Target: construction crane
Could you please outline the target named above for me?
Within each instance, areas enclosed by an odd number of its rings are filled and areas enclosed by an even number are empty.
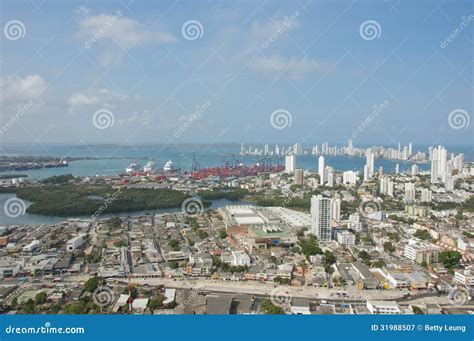
[[[198,171],[200,166],[195,156],[195,153],[193,152],[192,160],[192,164],[191,169],[193,172]]]

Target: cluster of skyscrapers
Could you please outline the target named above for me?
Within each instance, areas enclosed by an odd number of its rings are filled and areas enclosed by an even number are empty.
[[[454,189],[455,179],[453,175],[453,171],[459,171],[462,169],[462,165],[464,161],[464,154],[455,155],[451,153],[449,161],[447,151],[445,147],[441,145],[437,147],[430,147],[429,152],[431,163],[431,173],[430,179],[431,183],[435,184],[440,182],[444,184],[446,189],[450,190]]]

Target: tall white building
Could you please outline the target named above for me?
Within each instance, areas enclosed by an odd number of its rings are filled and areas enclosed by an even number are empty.
[[[328,187],[333,187],[335,182],[334,171],[333,167],[327,166],[325,168],[326,179],[326,183]]]
[[[346,171],[344,172],[343,173],[343,184],[347,184],[356,185],[356,184],[358,177],[358,172],[350,171]]]
[[[370,167],[368,165],[364,165],[364,182],[369,181],[370,179]]]
[[[419,168],[418,165],[414,164],[413,166],[412,164],[411,171],[411,176],[413,177],[418,175]]]
[[[325,198],[320,195],[314,195],[311,200],[311,213],[312,231],[317,237],[319,241],[323,242],[331,240],[331,227],[332,207],[330,198]]]
[[[318,173],[320,177],[320,184],[323,185],[324,185],[325,181],[325,164],[324,157],[325,156],[321,155],[318,160]]]
[[[374,173],[374,168],[375,154],[373,150],[372,149],[368,149],[366,153],[366,164],[368,167],[368,178],[370,179],[373,177]]]
[[[413,183],[405,183],[405,202],[410,203],[414,202],[415,200],[415,187]]]
[[[392,197],[393,197],[393,191],[394,185],[392,180],[387,176],[383,176],[380,180],[380,193],[384,195],[388,195]]]
[[[432,159],[431,162],[431,173],[430,182],[433,183],[438,183],[438,160],[434,159]]]
[[[292,174],[294,173],[296,164],[296,156],[294,155],[286,155],[285,158],[285,173]]]
[[[341,217],[341,199],[339,198],[334,198],[332,201],[331,205],[332,207],[332,219],[338,222],[340,221]]]
[[[421,202],[431,202],[432,200],[432,194],[431,190],[430,190],[426,188],[422,188],[421,191]]]
[[[294,184],[297,185],[303,185],[304,177],[303,173],[303,169],[297,168],[294,173]]]

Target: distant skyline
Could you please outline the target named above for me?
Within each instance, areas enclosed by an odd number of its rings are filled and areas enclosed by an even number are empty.
[[[272,2],[262,1],[231,2],[149,1],[67,1],[1,1],[0,96],[0,143],[125,144],[163,144],[204,143],[292,144],[298,142],[307,145],[324,142],[343,145],[351,138],[356,146],[376,145],[393,146],[397,144],[464,146],[474,146],[474,103],[473,80],[474,4],[470,1],[445,2],[441,1],[341,1],[329,2],[301,0]]]

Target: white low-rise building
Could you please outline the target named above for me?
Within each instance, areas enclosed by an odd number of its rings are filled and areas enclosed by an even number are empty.
[[[341,245],[355,245],[355,235],[352,233],[348,231],[342,231],[344,232],[337,233],[337,242]]]
[[[33,240],[27,245],[22,248],[23,252],[33,252],[40,248],[42,244],[40,240]]]
[[[397,314],[401,314],[401,310],[399,305],[394,301],[374,301],[368,300],[367,303],[367,308],[371,314],[393,315]]]
[[[245,252],[241,251],[232,251],[232,255],[233,259],[232,260],[231,265],[236,266],[250,266],[250,258]]]
[[[454,281],[459,284],[469,286],[474,286],[474,271],[471,270],[473,269],[466,269],[462,270],[458,270],[454,272]]]
[[[69,240],[66,244],[66,250],[71,252],[76,250],[81,247],[84,243],[84,239],[82,235],[79,235]]]

